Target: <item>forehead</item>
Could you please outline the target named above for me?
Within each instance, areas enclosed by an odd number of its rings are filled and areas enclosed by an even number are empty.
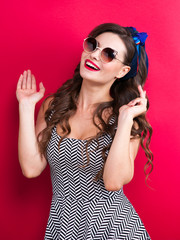
[[[119,54],[124,53],[122,54],[126,53],[126,48],[123,42],[119,36],[117,34],[109,32],[104,32],[106,33],[103,33],[97,36],[96,39],[98,41],[99,45],[99,47],[103,48],[108,47],[109,47],[117,51],[118,51]]]

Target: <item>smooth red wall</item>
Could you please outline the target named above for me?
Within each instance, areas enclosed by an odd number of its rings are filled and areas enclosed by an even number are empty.
[[[125,186],[124,191],[140,216],[153,240],[175,240],[180,239],[179,225],[178,223],[180,211],[179,202],[180,193],[179,186],[180,153],[179,148],[180,142],[179,138],[180,122],[180,103],[179,99],[180,85],[180,69],[179,65],[180,55],[179,41],[180,37],[179,25],[180,21],[178,0],[171,1],[167,0],[160,1],[150,0],[145,1],[125,0],[110,0],[85,1],[81,0],[61,1],[46,1],[28,0],[1,2],[0,11],[0,72],[1,84],[0,88],[1,104],[1,145],[0,204],[1,219],[0,219],[1,239],[36,240],[43,239],[50,208],[51,198],[51,184],[48,166],[41,176],[34,179],[27,179],[22,175],[18,160],[17,146],[18,136],[18,104],[15,94],[17,81],[20,75],[24,70],[31,69],[38,82],[43,81],[46,88],[46,94],[53,92],[66,80],[72,77],[73,71],[80,59],[82,48],[82,41],[96,25],[106,22],[114,22],[124,26],[135,26],[137,30],[147,32],[149,36],[146,42],[146,47],[149,58],[149,76],[145,88],[150,101],[150,108],[147,115],[154,131],[151,144],[151,148],[154,154],[154,169],[150,177],[149,183],[154,191],[145,186],[143,168],[146,162],[146,158],[141,148],[135,161],[135,176],[131,183]]]

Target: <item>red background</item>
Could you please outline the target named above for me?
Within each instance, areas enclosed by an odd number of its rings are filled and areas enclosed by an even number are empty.
[[[50,208],[51,196],[51,184],[48,166],[42,175],[34,179],[27,179],[22,175],[17,156],[18,124],[18,104],[15,94],[17,81],[20,75],[24,70],[31,69],[38,82],[43,81],[46,88],[46,94],[53,92],[66,80],[72,77],[73,71],[80,59],[82,48],[82,41],[93,28],[100,23],[109,22],[119,23],[123,26],[134,26],[140,31],[146,31],[149,36],[146,43],[146,47],[149,58],[149,76],[145,88],[150,100],[150,108],[148,112],[148,117],[154,130],[151,144],[151,148],[154,154],[154,170],[150,177],[151,181],[149,183],[154,191],[145,186],[143,169],[146,159],[142,148],[139,152],[135,162],[135,176],[131,183],[123,187],[124,191],[140,216],[153,240],[175,240],[180,239],[178,219],[180,214],[179,199],[180,195],[179,184],[180,153],[179,144],[180,116],[179,112],[180,106],[179,96],[180,86],[179,80],[180,70],[179,66],[180,54],[179,41],[180,37],[179,24],[180,20],[178,0],[171,1],[165,0],[161,1],[151,0],[144,1],[126,0],[114,0],[85,1],[81,0],[61,1],[50,0],[46,1],[31,0],[27,1],[1,1],[0,12],[0,62],[0,70],[1,86],[0,90],[1,102],[1,154],[0,179],[1,187],[0,208],[1,216],[0,221],[1,239],[36,240],[43,239]],[[41,106],[39,102],[37,109]]]

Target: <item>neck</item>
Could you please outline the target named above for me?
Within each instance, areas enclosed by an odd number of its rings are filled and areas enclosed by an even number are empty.
[[[86,81],[84,81],[83,79],[82,84],[78,99],[78,108],[82,110],[83,111],[89,111],[94,110],[94,109],[99,103],[104,102],[112,101],[112,99],[109,93],[110,86],[104,85],[95,85]]]

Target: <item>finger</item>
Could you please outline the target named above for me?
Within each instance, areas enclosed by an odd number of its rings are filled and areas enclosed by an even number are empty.
[[[145,106],[147,103],[147,99],[145,98],[137,98],[135,99],[128,104],[128,106],[134,106],[139,103],[142,105],[144,104]]]
[[[138,103],[140,104],[135,104],[134,106],[130,106],[128,107],[132,108],[134,113],[137,113],[134,115],[139,116],[137,115],[142,114],[146,112],[147,111],[147,107],[146,104],[142,103],[146,101],[140,100],[143,101]]]
[[[17,85],[17,89],[21,89],[22,85],[23,75],[21,74],[18,81]]]
[[[147,104],[143,101],[141,102],[139,102],[141,103],[134,106],[134,107],[138,109],[138,108],[142,109],[143,112],[146,112],[147,110]]]
[[[31,71],[29,70],[27,70],[27,89],[31,89],[32,85],[31,87]]]
[[[40,82],[39,87],[40,88],[39,92],[44,95],[45,90],[44,86],[42,82]]]
[[[145,98],[145,90],[144,92],[141,85],[138,85],[138,89],[140,94],[140,97]]]
[[[147,108],[146,107],[137,105],[138,106],[134,106],[133,109],[136,116],[143,114],[145,114],[147,112]]]
[[[27,72],[25,70],[23,74],[22,88],[22,89],[26,89],[26,82]]]
[[[36,85],[36,80],[34,75],[32,73],[32,88],[35,92],[37,90]]]
[[[134,104],[135,101],[139,99],[143,99],[139,97],[137,98],[136,98],[129,102],[128,104]]]
[[[140,97],[143,97],[143,90],[141,85],[138,85],[138,90],[140,94]]]
[[[138,103],[140,103],[142,99],[138,98],[134,100],[127,105],[130,106],[134,106]]]

